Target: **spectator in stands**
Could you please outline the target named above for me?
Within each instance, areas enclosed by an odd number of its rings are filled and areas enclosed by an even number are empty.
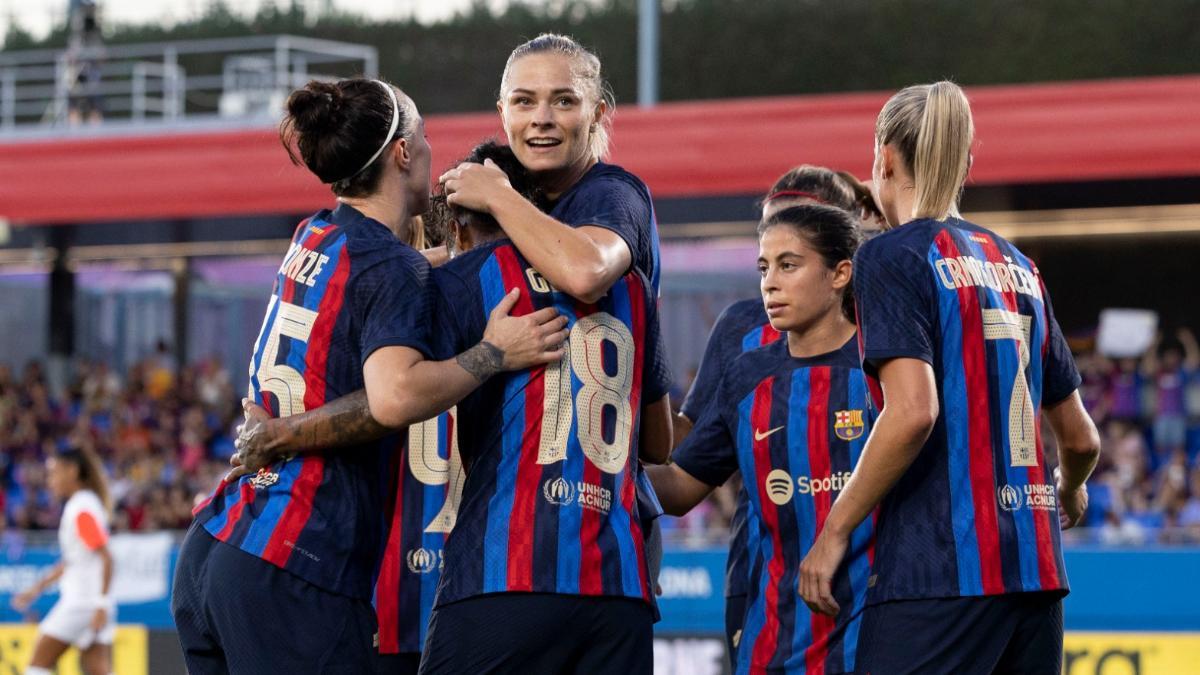
[[[1156,463],[1163,461],[1175,452],[1184,450],[1186,441],[1187,425],[1186,389],[1189,381],[1200,366],[1200,347],[1191,331],[1185,328],[1177,331],[1178,346],[1173,344],[1162,347],[1158,338],[1142,357],[1141,374],[1150,387],[1153,401],[1153,441]]]
[[[99,10],[95,0],[73,0],[70,5],[69,25],[70,29],[69,45],[67,52],[69,98],[68,103],[68,121],[73,126],[85,122],[95,124],[101,120],[104,112],[104,100],[101,89],[101,73],[103,58],[103,42],[99,19]]]
[[[228,373],[211,359],[180,372],[178,385],[163,392],[157,400],[147,395],[145,374],[154,371],[147,361],[135,365],[123,379],[102,363],[80,362],[64,396],[56,399],[47,391],[39,363],[28,365],[18,383],[7,365],[0,366],[0,520],[10,531],[9,537],[20,537],[19,531],[53,527],[58,515],[46,489],[42,460],[58,448],[73,445],[89,449],[101,457],[113,479],[114,529],[178,528],[190,521],[194,495],[208,492],[224,472],[226,459],[233,452],[230,431],[238,407]]]
[[[1108,387],[1109,413],[1112,418],[1135,424],[1141,423],[1143,417],[1142,378],[1138,369],[1139,361],[1135,358],[1119,358],[1109,376]]]

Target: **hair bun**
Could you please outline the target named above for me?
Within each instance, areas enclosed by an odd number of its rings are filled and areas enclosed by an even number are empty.
[[[295,91],[289,98],[287,104],[288,113],[294,119],[297,130],[306,134],[312,133],[319,134],[337,129],[342,122],[342,113],[344,98],[341,89],[332,83],[316,81],[311,81],[302,89]]]

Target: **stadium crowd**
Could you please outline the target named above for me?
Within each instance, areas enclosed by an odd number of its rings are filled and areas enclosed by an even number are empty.
[[[186,530],[196,498],[206,495],[227,469],[227,459],[234,451],[233,432],[241,417],[239,398],[227,369],[215,359],[206,359],[177,371],[169,358],[162,352],[137,363],[122,376],[101,362],[79,362],[69,385],[61,395],[52,395],[42,364],[31,361],[19,373],[0,363],[0,528],[15,531],[56,529],[59,512],[46,487],[44,457],[55,445],[87,445],[98,451],[112,477],[115,531]],[[1067,533],[1068,540],[1124,545],[1200,541],[1200,350],[1192,332],[1184,329],[1140,358],[1110,359],[1091,351],[1077,354],[1086,405],[1103,434],[1101,463],[1089,484],[1091,500],[1086,529]],[[728,486],[685,517],[662,521],[669,540],[682,545],[707,545],[721,541],[734,507],[733,490]]]
[[[163,354],[142,360],[121,376],[101,362],[80,362],[62,396],[52,395],[42,364],[33,361],[18,374],[0,364],[0,502],[5,517],[0,524],[15,530],[56,530],[59,510],[47,490],[44,459],[55,446],[75,445],[92,447],[107,465],[115,508],[113,530],[142,531],[186,528],[191,521],[194,495],[209,492],[227,468],[226,459],[234,452],[232,432],[241,411],[227,371],[214,360],[206,360],[177,371]]]

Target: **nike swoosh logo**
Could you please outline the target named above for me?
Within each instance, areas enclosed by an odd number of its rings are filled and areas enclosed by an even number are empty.
[[[755,431],[755,441],[761,441],[775,433],[784,428],[784,426],[780,426],[769,430],[765,432]]]

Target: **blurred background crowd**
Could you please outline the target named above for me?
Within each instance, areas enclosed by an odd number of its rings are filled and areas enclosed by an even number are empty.
[[[34,360],[18,371],[0,364],[0,502],[4,516],[0,524],[8,532],[57,528],[58,510],[45,485],[44,457],[56,446],[78,445],[91,447],[102,457],[112,478],[115,529],[125,531],[184,529],[190,522],[193,503],[212,489],[226,469],[240,415],[240,393],[234,390],[230,373],[216,357],[177,370],[164,348],[120,374],[101,362],[78,362],[66,391],[51,393],[42,365]],[[1200,541],[1200,351],[1191,330],[1182,329],[1155,344],[1140,358],[1109,359],[1086,347],[1075,356],[1084,379],[1081,393],[1104,438],[1101,463],[1090,483],[1091,505],[1085,530],[1069,533],[1077,541],[1124,545]],[[684,545],[706,546],[723,538],[734,506],[736,479],[683,519],[664,519],[667,536]],[[686,391],[686,381],[676,391]]]

